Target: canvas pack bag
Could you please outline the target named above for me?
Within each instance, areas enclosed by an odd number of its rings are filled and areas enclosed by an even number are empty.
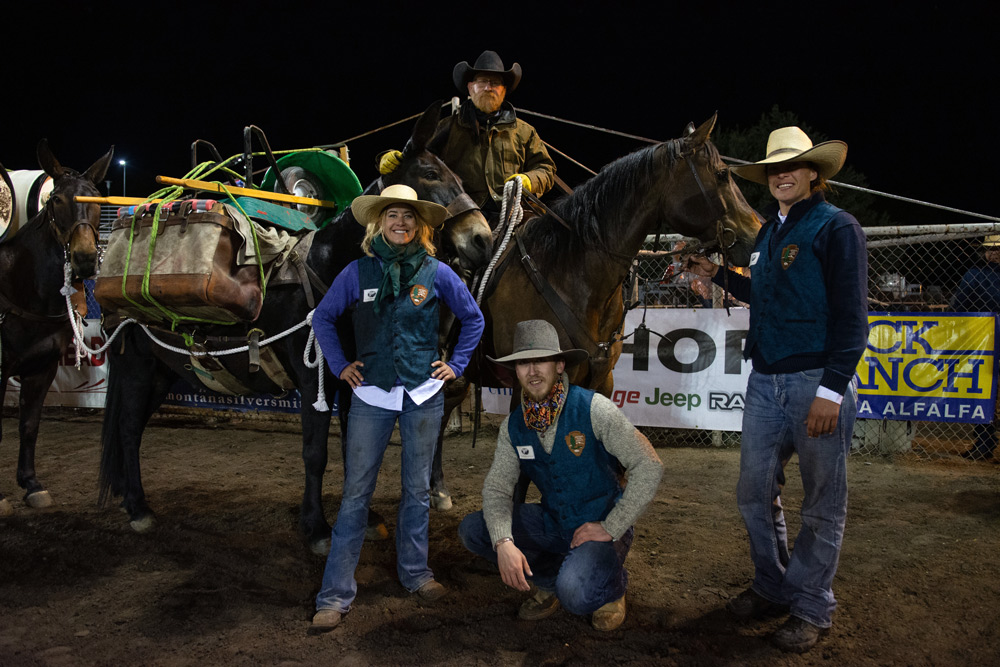
[[[152,323],[206,322],[219,323],[249,322],[257,319],[263,303],[261,267],[256,264],[240,265],[236,258],[247,241],[239,232],[239,223],[230,208],[216,200],[182,200],[164,205],[157,216],[155,204],[123,208],[114,224],[94,290],[95,297],[103,309]],[[137,208],[139,216],[132,215]]]

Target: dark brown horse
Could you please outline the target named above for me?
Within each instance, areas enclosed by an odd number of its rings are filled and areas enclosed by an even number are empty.
[[[97,204],[78,204],[73,198],[78,195],[95,196],[100,194],[95,186],[102,181],[111,160],[113,148],[82,174],[61,165],[51,152],[46,141],[42,139],[37,150],[39,164],[54,181],[54,187],[44,208],[11,238],[0,246],[0,405],[3,401],[9,377],[20,377],[19,422],[20,446],[16,476],[17,484],[26,491],[24,500],[31,507],[45,507],[53,502],[37,478],[34,463],[35,447],[44,398],[57,371],[58,363],[72,337],[65,297],[60,291],[64,284],[64,263],[69,260],[75,282],[92,277],[97,267],[97,246],[100,209]],[[10,503],[0,494],[0,516],[13,512]]]
[[[563,348],[582,348],[590,354],[590,360],[568,370],[571,383],[596,390],[610,397],[614,385],[612,370],[621,352],[621,330],[624,314],[622,287],[632,262],[648,234],[658,232],[683,234],[697,239],[703,249],[721,248],[731,264],[746,266],[760,225],[709,138],[716,120],[714,116],[688,135],[632,153],[604,167],[599,174],[553,205],[552,212],[526,221],[509,245],[494,284],[488,285],[481,306],[487,322],[480,349],[493,358],[511,354],[515,325],[526,319],[546,319],[556,326]],[[447,508],[449,499],[441,468],[439,447],[432,476],[432,503]],[[488,386],[500,386],[471,366],[467,376]]]
[[[126,327],[109,350],[108,392],[102,434],[103,447],[100,478],[102,501],[110,495],[120,496],[134,531],[149,531],[155,522],[142,487],[139,452],[144,427],[179,375],[192,384],[198,383],[187,357],[161,349],[138,326]],[[418,122],[395,172],[384,178],[385,184],[404,183],[414,188],[420,197],[449,207],[454,216],[446,221],[441,246],[453,255],[450,264],[469,273],[489,260],[490,231],[479,209],[468,205],[460,181],[439,159],[424,148],[435,127],[440,105],[435,103]],[[299,527],[315,553],[328,552],[331,532],[322,504],[322,482],[327,462],[327,442],[332,414],[313,408],[319,391],[319,374],[303,362],[309,330],[305,327],[273,343],[274,352],[302,397],[303,458],[305,466],[305,485]],[[315,234],[306,263],[325,285],[329,285],[342,269],[361,256],[360,243],[365,231],[348,209]],[[246,338],[248,328],[260,328],[269,336],[285,331],[303,321],[311,310],[303,288],[293,285],[269,287],[260,316],[253,324],[199,330],[198,336]],[[264,373],[250,373],[246,354],[218,358],[237,379],[254,393],[280,393],[280,389]],[[330,394],[339,385],[341,424],[343,430],[352,391],[324,367],[324,384]],[[337,328],[345,347],[354,339],[350,323],[342,321]],[[183,346],[178,335],[160,334],[170,345]],[[364,193],[380,192],[379,183],[373,183]]]

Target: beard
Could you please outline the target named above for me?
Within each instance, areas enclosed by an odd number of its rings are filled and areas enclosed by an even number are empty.
[[[491,114],[497,111],[501,106],[503,102],[503,96],[492,89],[489,89],[478,92],[473,92],[471,96],[474,106],[482,112],[487,114]]]

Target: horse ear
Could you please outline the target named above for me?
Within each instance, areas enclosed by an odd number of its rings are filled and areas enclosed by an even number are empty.
[[[54,179],[57,179],[64,174],[64,169],[52,153],[46,138],[42,138],[39,142],[36,153],[39,164],[46,173]]]
[[[83,175],[96,185],[100,185],[103,180],[111,162],[114,151],[114,146],[112,145],[108,152],[87,169]]]
[[[690,122],[685,126],[684,131],[682,136],[687,137],[695,132],[695,126],[693,122]]]
[[[439,100],[430,105],[419,118],[405,149],[403,154],[410,154],[411,152],[421,152],[426,149],[436,130],[439,120],[440,114],[440,110],[444,102]]]
[[[707,142],[716,122],[718,112],[715,112],[712,117],[711,117],[699,126],[690,136],[690,138],[695,144],[700,145]]]

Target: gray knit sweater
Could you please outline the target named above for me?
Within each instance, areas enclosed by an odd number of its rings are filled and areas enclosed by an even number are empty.
[[[639,433],[620,410],[606,397],[595,393],[591,406],[591,425],[597,438],[602,441],[607,451],[619,461],[627,472],[627,484],[620,500],[602,523],[605,530],[617,541],[642,513],[655,495],[662,473],[662,463],[647,439]],[[484,518],[494,544],[503,537],[511,537],[512,509],[512,494],[520,473],[519,461],[510,440],[508,426],[509,415],[500,428],[494,460],[484,482],[483,495],[483,508]],[[559,419],[563,416],[561,404],[556,420],[544,433],[537,434],[541,445],[546,453],[552,453]],[[563,384],[569,387],[568,376],[563,373]]]

